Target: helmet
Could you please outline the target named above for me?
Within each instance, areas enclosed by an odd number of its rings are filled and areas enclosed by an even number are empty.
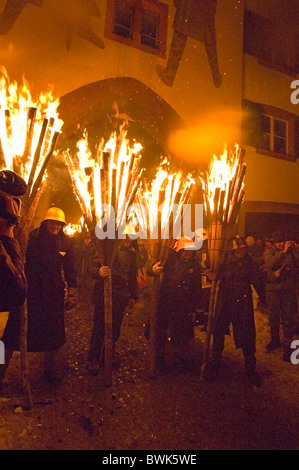
[[[192,239],[187,237],[182,237],[182,238],[176,241],[174,246],[174,250],[178,252],[184,249],[189,250],[195,250],[196,248],[196,247]]]
[[[60,222],[66,225],[65,215],[61,208],[55,207],[50,207],[46,212],[45,217],[44,215],[43,221],[48,220],[52,220]]]
[[[20,219],[21,200],[18,198],[10,195],[5,192],[0,190],[0,217],[5,219],[7,220],[9,225],[13,226],[19,223]]]
[[[195,230],[195,235],[199,238],[203,240],[203,241],[208,239],[208,234],[207,229],[203,228],[197,228],[199,229]]]
[[[255,241],[254,237],[250,235],[248,235],[245,240],[247,245],[247,246],[251,246],[254,245]]]
[[[246,248],[246,242],[244,238],[239,236],[235,236],[230,239],[230,248],[229,248],[231,251],[234,250],[241,248]]]

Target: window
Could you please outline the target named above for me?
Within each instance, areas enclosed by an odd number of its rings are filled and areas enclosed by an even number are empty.
[[[168,5],[162,3],[158,0],[109,0],[107,4],[105,32],[105,37],[121,42],[134,47],[160,56],[165,58],[166,52],[167,24],[168,12]]]
[[[258,59],[258,62],[272,69],[294,76],[299,72],[299,48],[298,50],[299,37],[298,33],[293,32],[290,27],[282,21],[275,22],[253,13],[249,10],[245,10],[244,19],[244,26],[243,49],[244,53],[252,55]]]
[[[288,146],[287,145],[287,121],[282,120],[270,115],[262,114],[262,143],[261,148],[276,153],[286,155]]]
[[[259,153],[287,160],[294,161],[299,158],[298,151],[298,120],[295,115],[284,110],[275,107],[252,102],[247,100],[243,100],[242,125],[242,140],[243,144],[255,147]]]

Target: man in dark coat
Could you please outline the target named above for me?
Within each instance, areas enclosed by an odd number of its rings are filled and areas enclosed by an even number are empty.
[[[248,255],[247,250],[246,241],[241,237],[237,236],[230,239],[230,250],[225,261],[219,269],[218,276],[219,280],[216,304],[212,327],[213,338],[212,359],[210,364],[207,368],[207,372],[217,372],[220,366],[222,352],[224,347],[225,335],[229,333],[229,327],[231,323],[233,327],[233,335],[236,348],[242,348],[245,361],[246,372],[250,383],[256,386],[260,386],[261,382],[260,378],[256,371],[256,360],[255,356],[256,346],[256,335],[252,291],[251,285],[253,285],[261,299],[265,300],[265,292],[263,286],[263,275],[257,262]]]
[[[283,230],[276,230],[272,235],[272,246],[265,250],[264,254],[266,273],[266,290],[267,310],[269,317],[271,341],[266,345],[266,350],[269,352],[281,347],[280,338],[280,326],[282,323],[283,337],[283,360],[289,363],[292,350],[290,347],[293,339],[295,323],[295,319],[297,312],[297,298],[296,291],[297,275],[299,264],[299,250],[294,241],[289,240]]]
[[[128,238],[120,240],[112,267],[106,266],[102,266],[98,254],[95,249],[90,265],[86,268],[89,275],[96,281],[94,286],[93,295],[94,307],[93,324],[88,355],[88,370],[91,375],[96,375],[99,373],[100,363],[104,358],[105,322],[104,297],[104,279],[108,276],[112,275],[112,328],[113,342],[114,348],[121,332],[121,328],[126,308],[137,299],[138,284],[137,283],[137,272],[136,253],[137,247],[132,239]],[[114,356],[114,365],[118,364]],[[113,349],[113,357],[115,351]]]
[[[161,80],[168,86],[172,86],[177,71],[183,55],[188,36],[204,43],[215,87],[220,87],[222,83],[222,76],[219,71],[218,64],[215,27],[215,19],[217,0],[174,0],[174,4],[177,10],[174,19],[173,25],[174,31],[166,68],[159,65],[156,68],[157,73]]]
[[[189,344],[194,336],[194,323],[192,314],[199,308],[202,295],[201,267],[196,256],[195,249],[186,249],[186,245],[191,244],[183,237],[176,244],[174,249],[170,251],[164,267],[158,296],[156,341],[157,345],[157,364],[158,370],[162,371],[165,367],[165,350],[168,334],[170,335],[171,347],[176,357],[175,358],[183,367],[187,367],[191,364],[188,355]]]
[[[64,345],[66,340],[64,317],[64,310],[75,306],[77,293],[77,281],[72,240],[64,234],[62,227],[66,225],[64,212],[60,208],[50,207],[46,213],[40,227],[30,233],[27,247],[25,269],[28,285],[28,295],[27,299],[28,313],[28,352],[44,352],[44,378],[54,386],[59,384],[60,380],[55,369],[55,361],[56,351]],[[8,321],[4,334],[5,341],[11,350],[19,350],[19,331]],[[65,292],[67,288],[67,301],[65,305]]]
[[[20,213],[21,201],[17,196],[24,195],[27,189],[27,185],[23,179],[12,171],[6,170],[0,171],[0,312],[9,312],[9,321],[13,324],[16,317],[19,318],[20,310],[26,298],[27,290],[27,285],[19,242],[14,237],[14,229],[20,219]],[[5,340],[5,335],[1,338],[5,346],[5,364],[0,363],[0,393],[2,386],[2,382],[13,351],[9,349],[9,345]]]

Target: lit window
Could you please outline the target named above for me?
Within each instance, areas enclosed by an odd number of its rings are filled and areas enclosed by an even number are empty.
[[[287,122],[283,120],[275,118],[275,117],[263,114],[262,117],[262,143],[261,147],[262,149],[285,155],[287,154]]]
[[[168,5],[156,0],[109,0],[107,4],[105,32],[105,37],[115,40],[145,51],[165,57],[166,53],[167,26],[168,12]]]
[[[254,147],[259,154],[263,154],[291,161],[295,161],[299,156],[299,120],[297,116],[289,112],[282,109],[260,103],[252,102],[248,100],[243,100],[242,127],[242,144]]]

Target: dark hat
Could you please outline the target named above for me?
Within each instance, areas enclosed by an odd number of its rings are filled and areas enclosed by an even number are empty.
[[[27,190],[27,185],[23,178],[22,178],[14,172],[9,170],[1,170],[0,173],[0,190],[14,196],[21,196],[25,194]]]
[[[283,230],[277,230],[272,233],[272,242],[275,243],[281,242],[286,240],[285,234]]]
[[[235,250],[241,248],[246,248],[247,246],[246,242],[244,238],[239,236],[235,236],[230,239],[229,244],[230,250]]]
[[[18,198],[10,195],[0,190],[0,217],[7,220],[9,225],[13,226],[19,223],[20,219],[21,200]]]

